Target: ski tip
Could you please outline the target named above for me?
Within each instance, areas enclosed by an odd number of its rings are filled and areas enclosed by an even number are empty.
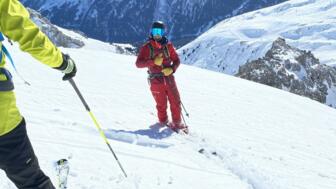
[[[68,162],[68,160],[66,159],[61,159],[57,161],[56,162],[57,165],[62,165]]]

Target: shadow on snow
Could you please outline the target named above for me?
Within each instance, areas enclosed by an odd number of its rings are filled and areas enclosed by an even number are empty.
[[[141,146],[159,148],[167,148],[174,145],[160,140],[170,137],[174,132],[170,129],[169,128],[160,126],[160,124],[153,124],[155,125],[151,125],[149,129],[145,129],[133,131],[117,130],[112,129],[106,130],[104,131],[107,137],[107,138],[115,140],[122,142],[139,145]]]

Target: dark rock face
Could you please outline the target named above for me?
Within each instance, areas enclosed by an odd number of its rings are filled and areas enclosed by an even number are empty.
[[[327,103],[327,99],[328,95],[335,96],[333,90],[328,90],[336,88],[336,69],[326,65],[320,64],[318,59],[316,59],[312,53],[289,46],[284,39],[280,38],[272,43],[272,48],[266,53],[265,57],[259,59],[251,62],[249,62],[239,68],[239,71],[236,76],[249,80],[281,89],[303,96],[305,96],[322,103]],[[336,104],[326,104],[328,105],[336,107]]]
[[[28,9],[31,18],[34,22],[41,29],[43,33],[45,33],[54,44],[59,47],[72,48],[80,48],[84,46],[86,42],[84,42],[87,37],[83,33],[76,31],[71,31],[75,33],[75,35],[71,34],[67,34],[62,31],[57,27],[51,23],[51,22],[36,11],[29,8]],[[122,44],[112,43],[110,46],[114,53],[132,55],[136,54],[136,49],[134,46],[126,44]]]
[[[149,33],[149,28],[153,20],[162,20],[167,23],[169,32],[169,38],[178,44],[184,44],[198,36],[223,19],[250,11],[277,4],[287,0],[191,0],[193,1],[177,0],[172,1],[166,0],[140,0],[94,0],[90,1],[72,0],[21,0],[22,3],[40,12],[54,23],[60,26],[84,32],[87,36],[104,41],[120,43],[135,43],[143,41]]]
[[[51,24],[49,20],[43,17],[37,12],[31,9],[28,9],[31,18],[39,27],[49,38],[56,46],[68,48],[79,48],[84,46],[84,42],[79,39],[76,39],[67,35],[60,31],[57,27],[52,24]]]

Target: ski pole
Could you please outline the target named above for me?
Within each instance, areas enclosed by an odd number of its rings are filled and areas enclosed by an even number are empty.
[[[175,93],[178,93],[174,91],[173,94],[173,95],[175,99],[175,100],[179,99],[179,103],[181,104],[183,108],[186,113],[186,116],[189,117],[189,114],[186,110],[180,98],[176,97],[179,96]],[[186,126],[187,126],[187,124],[184,116],[181,112],[181,116],[183,121]]]
[[[95,125],[100,133],[101,136],[104,140],[108,147],[112,153],[119,166],[123,173],[126,178],[127,178],[127,175],[121,164],[112,148],[105,134],[101,128],[97,120],[91,111],[89,106],[82,95],[77,86],[72,78],[68,80],[72,86],[85,107],[85,108],[88,112]]]
[[[186,114],[186,115],[189,119],[189,114],[186,109],[183,103],[182,102],[181,98],[179,98],[179,102],[181,105],[183,109]],[[173,92],[174,97],[177,101],[178,97],[177,99],[178,94],[177,96],[176,92]],[[182,116],[184,115],[182,114],[181,114]],[[185,118],[183,117],[182,117],[183,119]]]
[[[186,122],[183,114],[181,114],[184,124],[187,126],[187,123]]]
[[[187,117],[189,118],[189,114],[186,109],[183,103],[182,102],[181,100],[180,102],[185,112]]]

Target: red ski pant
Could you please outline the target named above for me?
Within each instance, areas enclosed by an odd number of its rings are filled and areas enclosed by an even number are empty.
[[[163,122],[168,121],[167,108],[167,104],[169,100],[172,119],[173,123],[180,123],[181,121],[181,108],[180,97],[174,77],[172,75],[168,77],[161,77],[153,79],[150,81],[151,85],[150,89],[151,89],[152,94],[156,102],[156,106],[158,118],[160,122]]]

